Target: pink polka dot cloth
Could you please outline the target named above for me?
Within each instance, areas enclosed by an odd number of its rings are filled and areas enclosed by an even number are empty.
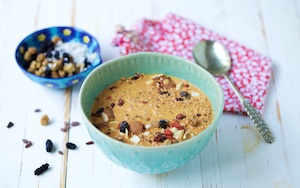
[[[242,94],[256,109],[262,112],[267,91],[271,75],[271,59],[248,48],[236,42],[218,34],[187,19],[175,14],[170,13],[161,21],[156,21],[145,19],[140,20],[133,26],[133,30],[120,32],[117,32],[112,42],[115,45],[119,47],[121,54],[125,55],[127,54],[139,52],[157,52],[170,54],[194,61],[192,53],[192,50],[195,44],[203,40],[216,40],[223,44],[229,52],[232,60],[232,68],[229,72],[229,76],[230,78]],[[245,111],[234,92],[223,77],[215,77],[220,84],[223,90],[225,99],[224,111],[245,114]]]

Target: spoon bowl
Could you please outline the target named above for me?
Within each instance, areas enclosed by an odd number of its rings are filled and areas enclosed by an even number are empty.
[[[220,43],[215,41],[204,41],[196,44],[193,51],[194,51],[193,55],[196,62],[211,73],[215,75],[227,74],[231,67],[231,61],[230,56],[228,52],[224,46]]]
[[[239,99],[241,103],[245,109],[248,115],[253,122],[259,132],[267,143],[271,143],[274,141],[274,137],[261,115],[243,96],[236,87],[231,81],[227,75],[231,67],[231,59],[229,54],[225,47],[221,43],[216,41],[204,40],[195,45],[193,51],[193,55],[196,62],[198,64],[207,70],[214,75],[222,75],[227,81],[232,88]]]

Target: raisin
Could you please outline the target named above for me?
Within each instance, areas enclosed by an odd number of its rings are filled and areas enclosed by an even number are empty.
[[[48,50],[46,54],[47,59],[48,58],[52,58],[52,51],[50,50]]]
[[[84,63],[84,67],[87,67],[91,65],[91,63],[86,59],[88,58],[85,58]]]
[[[135,75],[130,78],[133,80],[137,80],[140,76],[140,75],[136,73]]]
[[[128,122],[124,121],[122,121],[120,125],[120,132],[121,132],[125,133],[127,128],[128,131],[129,130],[129,126]]]
[[[185,99],[178,97],[180,98],[175,98],[176,101],[183,101]]]
[[[44,164],[40,167],[38,168],[34,171],[34,175],[40,175],[46,171],[47,170],[48,170],[49,165],[50,164],[46,163]]]
[[[64,52],[63,54],[63,58],[68,58],[69,60],[70,57],[68,53]]]
[[[181,91],[180,94],[181,97],[190,98],[190,94],[186,91]]]
[[[160,93],[159,91],[160,95],[165,95],[170,96],[170,93],[166,91],[160,91]]]
[[[47,152],[51,152],[53,148],[53,144],[51,140],[49,138],[46,142],[46,150]]]
[[[111,106],[113,109],[115,105],[115,104],[116,103],[111,103],[110,107]]]
[[[160,120],[158,123],[158,124],[160,128],[165,128],[163,129],[167,128],[168,124],[169,123],[165,120]]]
[[[54,55],[55,59],[60,59],[60,55],[59,51],[55,51]]]
[[[51,77],[51,72],[52,74],[51,68],[48,66],[46,66],[45,73],[46,78],[47,77]]]
[[[89,141],[85,143],[87,144],[85,145],[91,145],[95,143],[93,141]]]
[[[47,44],[48,43],[44,42],[42,43],[41,43],[39,48],[38,49],[38,54],[46,52],[48,49]]]
[[[73,150],[76,149],[77,146],[73,143],[69,142],[67,144],[66,142],[66,147],[69,149]]]
[[[100,108],[100,109],[95,113],[100,114],[104,111],[104,108]]]
[[[7,126],[7,128],[12,128],[10,127],[14,126],[14,123],[10,122],[9,122]]]
[[[35,111],[36,113],[41,112],[41,109],[36,109]]]

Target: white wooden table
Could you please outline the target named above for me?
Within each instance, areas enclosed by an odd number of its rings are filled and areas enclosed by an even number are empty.
[[[65,187],[71,188],[90,187],[194,187],[268,187],[284,188],[289,187],[300,187],[300,90],[299,77],[300,65],[299,61],[300,47],[300,1],[284,0],[246,0],[242,1],[236,0],[165,0],[161,1],[115,0],[111,1],[101,0],[54,0],[50,1],[42,0],[14,1],[0,0],[0,188]],[[143,175],[122,168],[109,161],[94,145],[87,146],[86,142],[91,140],[84,125],[71,128],[68,133],[61,132],[60,128],[64,126],[64,122],[81,121],[78,105],[78,94],[80,85],[64,90],[53,90],[33,83],[20,71],[15,61],[14,54],[18,42],[31,32],[48,26],[71,25],[84,29],[94,35],[101,44],[102,54],[104,61],[120,56],[118,49],[110,45],[115,25],[120,23],[129,27],[140,18],[161,19],[169,12],[177,13],[268,56],[273,59],[273,74],[267,98],[264,116],[276,138],[274,144],[266,144],[257,133],[249,117],[224,113],[216,134],[202,153],[188,164],[178,169],[165,174],[155,175]],[[45,163],[50,163],[50,169],[41,176],[34,176],[34,169]],[[39,120],[43,113],[49,115],[52,123],[46,127],[39,125]],[[44,152],[46,139],[51,139],[56,147],[53,153]],[[70,151],[63,149],[67,141],[76,143],[79,149]],[[30,148],[25,148],[22,139],[32,140],[33,144]],[[8,130],[7,125],[11,121],[15,125]],[[33,112],[38,108],[43,111],[39,113]],[[65,155],[57,154],[60,149]]]

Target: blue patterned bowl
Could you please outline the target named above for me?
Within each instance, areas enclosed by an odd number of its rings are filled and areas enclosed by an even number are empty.
[[[15,54],[16,60],[23,73],[29,77],[33,81],[47,87],[60,89],[70,87],[77,83],[81,82],[93,69],[102,63],[100,52],[100,47],[97,41],[93,36],[86,32],[78,28],[70,27],[64,26],[66,27],[52,27],[39,30],[25,37],[17,47]],[[61,78],[51,78],[41,77],[31,73],[27,71],[28,64],[23,58],[24,53],[28,47],[34,47],[39,48],[42,42],[49,40],[50,41],[53,36],[59,36],[63,42],[68,42],[73,41],[85,44],[88,48],[89,53],[96,53],[96,58],[87,69],[79,73],[72,76]]]
[[[79,99],[80,109],[83,120],[91,137],[100,150],[112,161],[118,165],[123,167],[140,173],[153,174],[164,173],[177,168],[187,163],[200,154],[200,153],[206,146],[214,134],[219,122],[223,109],[224,103],[224,99],[222,91],[218,83],[212,75],[198,65],[183,59],[169,55],[157,53],[144,52],[125,56],[111,60],[99,66],[90,73],[84,81],[80,90]],[[155,74],[162,73],[187,80],[195,85],[205,92],[210,99],[212,103],[214,114],[214,119],[210,126],[201,133],[190,139],[175,144],[163,146],[156,146],[147,147],[130,145],[116,140],[99,131],[89,120],[90,111],[94,100],[102,91],[112,83],[118,80],[122,77],[128,77],[134,75],[136,72],[150,74]]]

